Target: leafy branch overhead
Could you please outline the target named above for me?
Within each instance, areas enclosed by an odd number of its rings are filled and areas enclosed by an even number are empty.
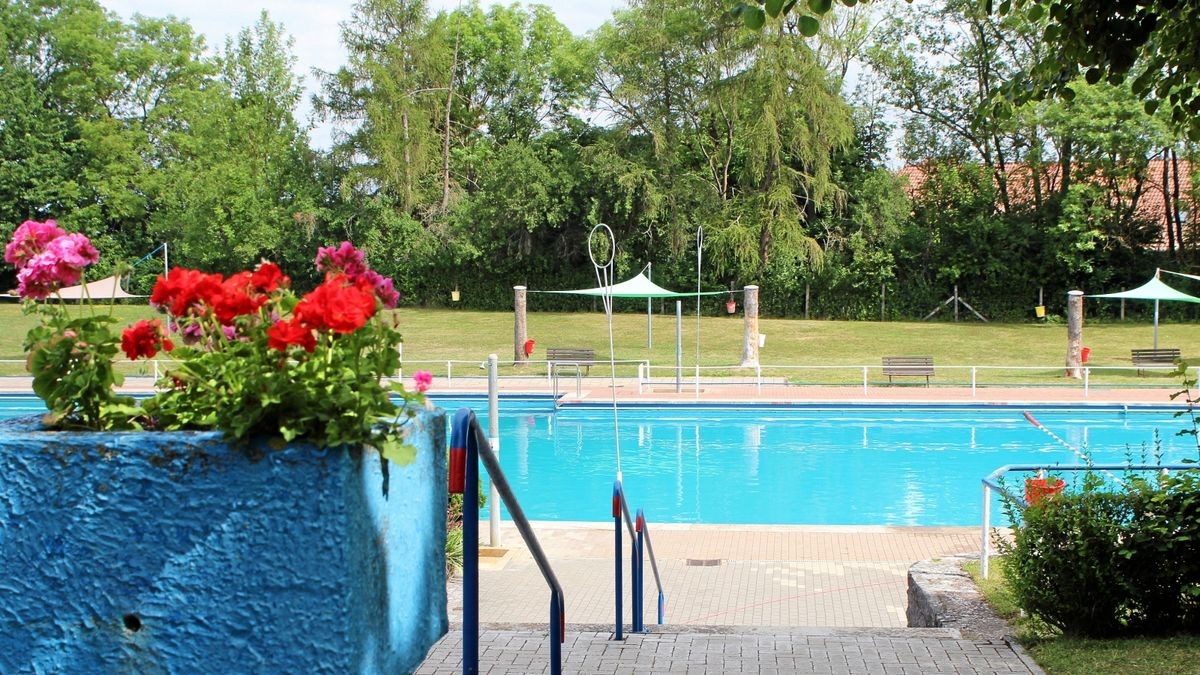
[[[1200,140],[1200,51],[1195,48],[1200,17],[1200,3],[1171,0],[1124,0],[1116,3],[1098,0],[1001,0],[983,0],[984,12],[1035,25],[1043,47],[1018,75],[1008,81],[996,112],[1006,116],[1014,106],[1051,97],[1073,101],[1080,76],[1089,86],[1104,81],[1117,86],[1129,80],[1132,92],[1143,101],[1145,112],[1152,115],[1161,108],[1167,110],[1172,123],[1194,141]],[[814,36],[820,28],[820,19],[831,10],[831,0],[810,0],[802,6],[795,1],[759,0],[755,3],[737,3],[730,12],[751,29],[762,29],[767,20],[798,13],[795,25],[804,36]],[[855,6],[860,0],[840,0],[846,6]]]
[[[1105,80],[1111,84],[1120,84],[1129,79],[1132,92],[1142,99],[1147,113],[1152,114],[1161,107],[1168,111],[1173,124],[1186,131],[1192,140],[1200,140],[1200,90],[1195,86],[1200,74],[1200,54],[1195,47],[1200,8],[1196,3],[1165,0],[1126,1],[1114,3],[1091,0],[1006,0],[995,8],[1001,16],[1022,15],[1043,27],[1042,40],[1046,49],[1029,68],[1030,84],[1013,83],[1012,94],[1015,102],[1055,95],[1070,100],[1075,94],[1070,83],[1082,73],[1089,85]]]
[[[757,30],[763,27],[768,16],[773,19],[788,15],[796,9],[797,0],[759,0],[756,4],[740,3],[733,7],[731,11],[732,15],[741,19],[748,28]],[[808,0],[806,5],[811,14],[801,14],[797,19],[797,29],[805,36],[812,37],[819,31],[820,23],[817,17],[825,15],[832,7],[832,0]],[[858,5],[858,0],[840,0],[846,6]]]

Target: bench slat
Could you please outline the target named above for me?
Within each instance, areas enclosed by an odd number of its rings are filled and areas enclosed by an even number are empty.
[[[1159,349],[1131,349],[1131,360],[1133,365],[1139,368],[1138,373],[1142,375],[1142,367],[1159,366],[1173,366],[1177,360],[1181,359],[1181,350],[1177,348],[1163,348]]]
[[[591,348],[570,348],[552,347],[547,349],[547,361],[554,369],[559,363],[568,366],[573,365],[587,373],[590,372],[590,366],[595,362],[595,350]]]
[[[927,386],[929,385],[930,377],[935,374],[932,356],[882,356],[883,374],[888,376],[890,384],[894,376],[908,376],[925,377]]]

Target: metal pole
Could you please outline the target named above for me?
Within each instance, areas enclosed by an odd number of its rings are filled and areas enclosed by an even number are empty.
[[[488,357],[488,379],[489,443],[498,461],[500,457],[498,394],[498,355],[491,353]],[[489,545],[493,547],[501,547],[500,522],[500,499],[495,483],[491,482],[489,498]]]
[[[478,536],[479,512],[477,495],[479,486],[478,463],[478,449],[469,425],[471,418],[460,411],[455,424],[461,427],[459,438],[465,452],[464,481],[462,505],[463,523],[463,634],[464,674],[471,675],[478,673],[479,629],[478,600],[479,594],[478,563],[479,557],[478,548],[479,540]]]
[[[551,675],[561,675],[561,644],[564,640],[563,625],[559,600],[554,592],[551,593],[550,628],[550,657]]]
[[[644,621],[644,534],[643,530],[644,518],[643,512],[640,508],[637,513],[636,526],[637,539],[636,544],[636,560],[634,580],[634,632],[645,632]]]
[[[1154,305],[1154,315],[1153,338],[1153,348],[1158,349],[1158,336],[1159,314],[1159,300],[1155,298]]]
[[[647,349],[652,348],[652,299],[648,297],[647,300]],[[652,263],[647,263],[647,278],[652,281]]]
[[[986,482],[983,485],[982,529],[981,534],[980,565],[980,572],[982,577],[986,579],[988,575],[990,515],[990,489]]]
[[[682,349],[682,301],[676,300],[675,306],[676,312],[676,393],[682,392],[682,362],[683,358]]]
[[[615,528],[615,553],[614,557],[615,573],[615,617],[614,640],[623,640],[623,614],[622,563],[621,502],[623,498],[620,481],[614,482],[612,510]]]

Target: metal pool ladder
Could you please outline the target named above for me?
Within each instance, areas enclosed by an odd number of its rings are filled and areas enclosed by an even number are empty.
[[[622,482],[618,479],[614,483],[612,502],[612,511],[615,527],[615,623],[614,640],[623,640],[622,537],[622,519],[629,532],[631,543],[632,609],[633,616],[632,632],[647,632],[644,623],[644,582],[645,550],[649,550],[651,565],[658,591],[657,622],[661,626],[664,622],[665,596],[647,524],[642,509],[637,510],[636,525],[630,516],[630,512],[623,490]]]
[[[482,461],[496,491],[506,506],[513,521],[551,591],[549,628],[550,636],[550,666],[552,675],[561,675],[561,646],[565,639],[565,603],[563,590],[522,509],[506,479],[484,431],[471,408],[460,408],[456,413],[452,428],[450,456],[449,493],[463,494],[463,672],[467,675],[479,673],[478,548],[479,504],[477,499],[479,480],[479,462]]]

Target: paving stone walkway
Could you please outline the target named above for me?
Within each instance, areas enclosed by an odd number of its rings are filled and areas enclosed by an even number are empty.
[[[718,675],[784,675],[809,673],[911,675],[1010,673],[1042,673],[1028,657],[1002,642],[963,639],[951,629],[825,629],[730,627],[683,627],[655,626],[650,633],[628,635],[625,640],[614,642],[611,627],[570,625],[563,648],[563,673]],[[549,644],[545,627],[501,625],[484,628],[480,638],[480,675],[522,675],[549,672]],[[453,630],[434,646],[417,675],[448,675],[462,673],[461,630]]]

